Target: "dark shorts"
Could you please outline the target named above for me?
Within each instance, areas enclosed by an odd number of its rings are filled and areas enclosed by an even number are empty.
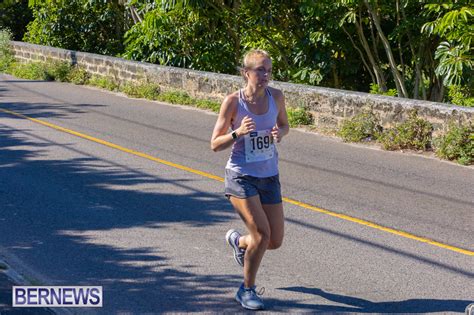
[[[225,194],[227,198],[233,196],[238,198],[245,199],[256,195],[260,195],[260,200],[262,204],[277,204],[282,202],[281,189],[279,179],[279,175],[264,178],[260,178],[247,175],[242,175],[229,169],[225,169]]]

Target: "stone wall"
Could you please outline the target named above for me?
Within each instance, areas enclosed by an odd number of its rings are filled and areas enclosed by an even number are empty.
[[[345,119],[365,110],[371,110],[380,117],[384,127],[388,127],[406,119],[410,110],[414,109],[418,111],[419,116],[433,123],[435,130],[444,129],[451,120],[464,123],[474,122],[474,108],[469,108],[439,103],[368,94],[364,93],[272,81],[271,85],[284,91],[288,106],[295,107],[303,106],[309,109],[313,115],[316,127],[335,128]],[[94,75],[105,76],[113,79],[120,83],[135,81],[148,80],[158,84],[165,90],[182,90],[195,97],[222,100],[225,95],[242,87],[244,83],[242,78],[238,76],[214,73],[162,66],[141,62],[135,62],[113,57],[36,45],[20,42],[12,42],[12,46],[16,59],[21,62],[55,60],[67,61],[78,65]]]

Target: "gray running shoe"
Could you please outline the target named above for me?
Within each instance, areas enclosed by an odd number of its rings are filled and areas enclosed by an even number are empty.
[[[466,315],[474,315],[474,303],[472,303],[468,305],[465,310]]]
[[[233,229],[230,229],[226,234],[226,240],[233,250],[234,255],[234,259],[239,265],[243,267],[244,265],[244,260],[245,250],[238,247],[237,239],[242,235],[237,231]]]
[[[257,286],[254,286],[250,288],[245,288],[243,282],[236,294],[235,298],[237,302],[239,302],[242,306],[243,307],[250,310],[260,310],[264,308],[264,304],[262,300],[258,295],[255,290]]]

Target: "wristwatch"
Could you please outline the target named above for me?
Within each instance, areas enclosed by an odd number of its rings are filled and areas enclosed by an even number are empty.
[[[232,131],[231,135],[233,139],[233,140],[237,140],[238,136],[236,131],[234,131],[236,130]]]

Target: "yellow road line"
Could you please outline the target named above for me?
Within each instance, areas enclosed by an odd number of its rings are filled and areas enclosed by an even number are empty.
[[[382,226],[372,222],[360,219],[346,215],[330,211],[323,209],[301,202],[288,198],[283,198],[283,200],[287,202],[310,210],[321,213],[355,223],[366,226],[389,233],[393,234],[421,242],[430,244],[434,246],[450,250],[456,252],[464,254],[470,256],[474,256],[474,251],[472,251],[441,243],[427,238],[422,237],[406,232]]]
[[[152,156],[141,152],[122,147],[113,143],[80,133],[66,128],[61,127],[45,121],[33,118],[8,110],[0,108],[0,111],[22,118],[29,120],[34,122],[69,134],[101,144],[105,146],[125,152],[159,163],[195,174],[222,182],[225,180],[221,177],[217,176],[201,171],[197,170],[161,159]],[[417,236],[413,234],[379,225],[374,223],[346,215],[319,208],[299,201],[284,197],[283,200],[288,203],[320,213],[369,227],[382,231],[442,248],[470,256],[474,256],[474,251],[468,250],[445,244],[426,238]]]

